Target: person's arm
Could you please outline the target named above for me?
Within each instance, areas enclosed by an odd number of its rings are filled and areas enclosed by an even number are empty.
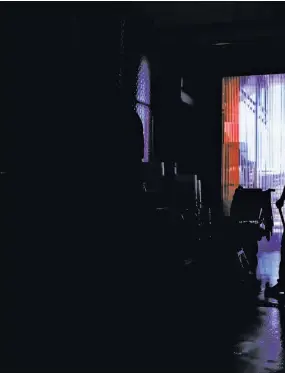
[[[285,186],[284,186],[282,194],[280,198],[276,203],[276,206],[279,208],[283,207],[285,199]]]
[[[285,200],[285,186],[284,186],[282,194],[280,198],[284,203]]]

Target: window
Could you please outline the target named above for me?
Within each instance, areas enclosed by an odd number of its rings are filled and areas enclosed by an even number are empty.
[[[149,159],[151,146],[150,147],[151,126],[152,118],[150,102],[151,91],[150,90],[150,74],[149,63],[146,57],[143,57],[140,62],[137,76],[136,97],[136,111],[142,121],[144,137],[144,156],[143,161],[148,163]]]

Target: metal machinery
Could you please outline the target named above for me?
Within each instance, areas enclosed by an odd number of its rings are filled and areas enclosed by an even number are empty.
[[[236,247],[238,258],[244,273],[255,275],[256,273],[257,262],[258,242],[265,236],[269,242],[272,235],[273,221],[271,202],[271,193],[275,189],[269,189],[265,191],[261,189],[246,189],[240,186],[236,189],[231,206],[231,220],[233,231],[233,238],[235,247]]]

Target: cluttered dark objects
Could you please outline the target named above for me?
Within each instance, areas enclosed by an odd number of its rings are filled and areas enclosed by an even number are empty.
[[[268,242],[272,235],[273,223],[273,219],[271,201],[271,192],[275,191],[271,189],[264,191],[261,189],[247,189],[240,186],[236,189],[231,206],[230,217],[231,230],[232,238],[232,242],[237,255],[237,267],[239,271],[239,276],[242,281],[256,283],[257,256],[258,250],[258,242],[265,236]]]
[[[145,165],[144,182],[144,199],[151,228],[153,235],[155,252],[153,258],[156,264],[165,268],[165,273],[181,274],[181,270],[189,281],[197,276],[206,283],[210,280],[218,283],[227,271],[227,279],[232,288],[240,288],[241,284],[253,284],[251,288],[258,289],[259,283],[256,278],[258,243],[264,236],[269,241],[272,235],[273,221],[271,202],[271,190],[237,188],[234,195],[229,216],[219,216],[212,219],[212,209],[205,201],[203,194],[203,183],[197,175],[181,174],[175,163],[170,166],[162,162],[155,165]]]
[[[271,192],[276,191],[273,189],[269,189],[265,191],[261,189],[247,189],[240,186],[236,190],[233,199],[230,212],[232,221],[236,222],[240,225],[247,224],[254,224],[259,227],[256,232],[259,241],[263,236],[269,241],[272,235],[273,221],[272,209],[271,202]]]
[[[193,261],[198,252],[197,247],[204,238],[211,235],[209,229],[211,221],[211,215],[208,207],[204,203],[202,195],[202,188],[201,181],[197,175],[185,174],[180,174],[175,163],[170,167],[163,162],[159,164],[153,165],[145,165],[144,180],[144,206],[147,206],[148,211],[148,215],[156,228],[156,235],[160,237],[161,242],[166,241],[168,245],[174,245],[170,250],[174,259],[175,256],[180,263]],[[167,253],[164,248],[164,255]]]

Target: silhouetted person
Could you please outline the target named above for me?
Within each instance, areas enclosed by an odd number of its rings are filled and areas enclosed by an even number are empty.
[[[277,284],[273,287],[268,289],[269,295],[278,297],[280,293],[285,291],[285,232],[283,232],[281,243],[280,253],[281,255],[279,269],[279,278]],[[279,200],[277,200],[276,205],[279,210],[283,207],[285,199],[285,186],[282,193],[282,194]]]

